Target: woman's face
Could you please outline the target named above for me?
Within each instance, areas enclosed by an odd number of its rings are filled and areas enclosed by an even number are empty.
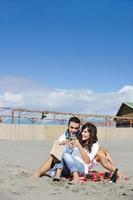
[[[82,140],[85,141],[83,140],[88,140],[90,136],[90,131],[89,133],[87,128],[83,129],[83,130],[81,134],[82,136]]]

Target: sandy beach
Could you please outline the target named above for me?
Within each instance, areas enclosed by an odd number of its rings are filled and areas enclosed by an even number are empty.
[[[96,182],[91,182],[89,181],[75,186],[69,185],[67,180],[62,179],[61,182],[57,183],[53,182],[51,178],[44,176],[40,178],[32,179],[29,178],[35,169],[39,167],[43,161],[47,158],[51,147],[53,142],[52,140],[30,141],[13,141],[1,140],[0,143],[0,200],[25,200],[23,199],[31,200],[36,199],[40,200],[47,199],[51,200],[53,199],[58,200],[68,198],[71,200],[74,198],[78,200],[82,199],[86,200],[91,199],[91,200],[96,199],[105,200],[109,199],[114,200],[112,199],[123,200],[121,199],[132,200],[133,198],[133,161],[132,157],[133,151],[133,140],[109,140],[99,141],[99,143],[109,149],[112,154],[114,159],[117,163],[117,167],[122,171],[128,176],[130,176],[130,180],[126,181],[121,180],[116,183],[110,183],[106,181]],[[102,171],[106,171],[100,165],[96,170]]]

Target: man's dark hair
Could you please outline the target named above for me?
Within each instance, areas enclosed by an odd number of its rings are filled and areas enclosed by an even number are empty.
[[[73,117],[71,117],[68,122],[68,126],[70,123],[70,122],[74,122],[75,123],[80,124],[80,119],[75,116]]]

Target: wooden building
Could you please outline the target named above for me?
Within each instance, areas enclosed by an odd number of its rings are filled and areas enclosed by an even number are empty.
[[[116,123],[116,127],[133,127],[133,102],[125,102],[124,104],[123,102],[119,109],[116,115],[118,117],[122,117],[122,119],[115,118]]]

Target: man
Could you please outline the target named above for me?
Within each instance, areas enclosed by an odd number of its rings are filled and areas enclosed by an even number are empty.
[[[63,142],[64,145],[67,144],[69,139],[73,137],[74,137],[78,138],[80,133],[79,128],[80,130],[80,122],[79,118],[78,118],[74,116],[75,117],[71,117],[68,122],[68,128],[64,134],[60,136],[58,140],[61,142]],[[50,156],[40,167],[40,168],[35,171],[32,177],[40,177],[48,171],[50,170],[52,165],[54,165],[54,161],[52,157]]]

